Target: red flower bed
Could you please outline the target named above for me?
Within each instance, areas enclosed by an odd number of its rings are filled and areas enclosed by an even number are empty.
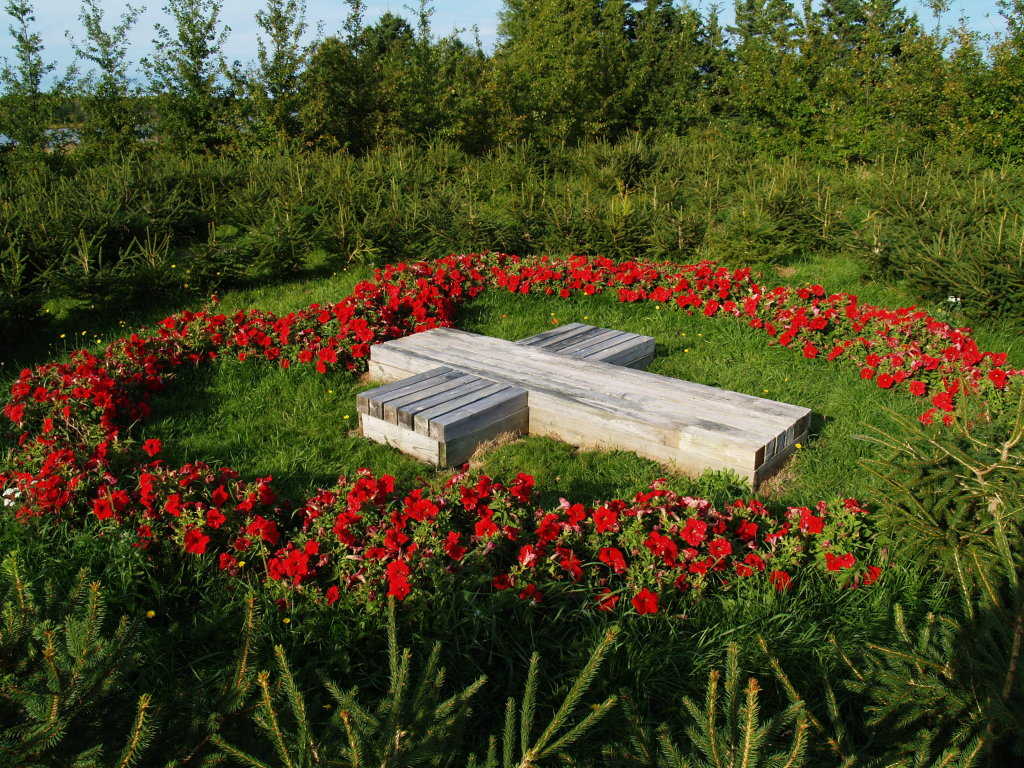
[[[150,336],[132,335],[112,343],[101,358],[79,350],[68,361],[23,371],[2,411],[16,431],[14,470],[0,476],[4,504],[25,521],[48,515],[129,529],[141,548],[174,547],[190,557],[207,558],[230,573],[258,572],[270,588],[333,605],[344,594],[369,602],[389,593],[401,600],[443,588],[456,581],[539,603],[556,595],[574,595],[598,610],[662,611],[671,597],[760,576],[780,591],[789,588],[800,566],[813,565],[852,584],[871,584],[880,571],[862,560],[868,544],[862,523],[864,509],[852,500],[792,508],[776,520],[757,501],[737,502],[720,511],[704,500],[679,497],[658,486],[630,501],[611,501],[592,508],[566,502],[558,510],[537,510],[531,502],[533,480],[522,475],[507,487],[488,478],[457,477],[440,495],[418,489],[398,498],[390,478],[366,472],[310,499],[292,513],[277,505],[269,478],[246,483],[232,471],[193,464],[174,469],[156,458],[163,448],[156,439],[138,443],[130,426],[150,415],[150,398],[168,384],[176,367],[210,361],[225,353],[280,365],[314,365],[319,372],[362,369],[371,344],[453,322],[458,307],[487,288],[562,296],[616,290],[620,300],[671,303],[688,312],[738,319],[806,357],[848,365],[860,378],[931,401],[921,420],[930,422],[938,412],[950,424],[964,397],[985,397],[1006,390],[1021,372],[1005,369],[1006,355],[980,351],[968,329],[955,329],[913,309],[888,310],[861,304],[850,294],[827,295],[820,286],[766,289],[751,280],[750,270],[731,270],[708,263],[687,266],[612,262],[604,259],[526,260],[504,255],[469,255],[383,268],[341,302],[280,316],[255,310],[230,315],[185,311],[164,319]]]

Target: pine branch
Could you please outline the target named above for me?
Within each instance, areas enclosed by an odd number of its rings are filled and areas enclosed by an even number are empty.
[[[210,740],[214,744],[228,756],[240,764],[253,768],[276,768],[276,767],[262,761],[250,754],[234,746],[225,740],[218,734],[213,734]]]
[[[591,685],[607,653],[617,637],[618,627],[613,627],[606,634],[593,651],[589,660],[577,677],[558,710],[545,730],[538,739],[534,747],[539,757],[548,754],[547,744],[557,731],[562,728],[567,719]],[[610,697],[607,702],[614,703],[614,697]]]
[[[283,687],[293,715],[297,730],[295,739],[300,755],[306,751],[312,743],[309,727],[309,723],[304,700],[298,689],[281,645],[275,645],[274,652],[277,663],[280,683]]]
[[[286,744],[274,704],[270,689],[269,673],[263,671],[257,677],[257,685],[260,690],[260,710],[261,717],[258,723],[269,736],[279,759],[286,768],[295,768],[289,756],[289,750]]]
[[[135,719],[131,728],[128,740],[116,764],[116,768],[130,768],[135,765],[150,742],[153,732],[153,728],[150,722],[151,698],[148,694],[143,694],[138,701]]]
[[[539,663],[539,654],[535,651],[531,656],[523,698],[520,716],[520,754],[524,756],[529,754],[533,719],[535,706]]]
[[[507,701],[506,706],[506,713],[505,724],[502,741],[503,747],[503,753],[502,764],[503,768],[512,768],[514,761],[514,751],[516,712],[516,703],[515,699],[510,697]]]
[[[362,750],[362,746],[359,734],[359,730],[353,726],[351,715],[346,709],[339,712],[339,716],[342,721],[348,743],[348,749],[352,768],[359,768],[363,765]]]
[[[758,756],[758,750],[761,739],[761,735],[758,725],[758,697],[759,687],[755,678],[751,677],[748,681],[746,692],[745,702],[740,714],[742,725],[739,768],[750,768],[752,763],[756,764]]]
[[[761,685],[755,677],[748,677],[745,687],[741,689],[737,647],[729,647],[726,653],[726,673],[723,686],[721,671],[715,668],[709,671],[703,708],[688,696],[683,699],[684,710],[692,723],[684,730],[690,741],[709,766],[716,768],[795,768],[804,764],[807,748],[807,735],[811,720],[802,700],[776,660],[769,655],[770,661],[793,703],[766,720],[762,719],[760,708]],[[671,766],[689,765],[672,739],[667,725],[658,730],[663,761]],[[793,727],[784,750],[765,755],[765,750],[783,739],[786,729],[791,723]],[[739,702],[736,715],[732,714],[730,704],[733,700]]]

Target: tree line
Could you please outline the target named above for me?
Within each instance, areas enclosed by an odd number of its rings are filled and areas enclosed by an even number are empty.
[[[77,62],[62,74],[47,56],[32,0],[6,0],[13,55],[1,70],[0,132],[14,141],[7,148],[38,153],[60,142],[60,127],[72,128],[76,146],[87,153],[122,154],[154,142],[180,153],[218,153],[266,148],[341,150],[358,155],[377,148],[447,139],[473,155],[519,141],[539,148],[618,138],[635,131],[677,134],[718,125],[770,151],[810,150],[832,161],[867,161],[891,152],[920,153],[940,146],[1002,159],[1019,157],[1024,146],[1024,0],[997,0],[1007,32],[991,38],[972,30],[965,19],[946,30],[937,21],[949,9],[949,0],[929,0],[934,19],[924,22],[895,0],[804,0],[799,8],[788,0],[735,0],[735,22],[724,26],[717,6],[704,11],[677,0],[506,0],[500,13],[497,44],[492,54],[454,33],[438,38],[431,29],[432,6],[423,0],[408,20],[390,12],[367,24],[364,0],[345,0],[334,32],[310,23],[305,0],[268,0],[254,13],[259,35],[254,60],[228,62],[224,50],[230,31],[223,22],[221,0],[166,0],[166,24],[155,25],[151,49],[138,59],[129,48],[128,34],[138,23],[143,9],[127,4],[116,19],[107,19],[99,0],[82,0],[78,29],[68,32]]]

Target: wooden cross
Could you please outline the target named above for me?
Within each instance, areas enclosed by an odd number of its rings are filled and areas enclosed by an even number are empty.
[[[654,374],[643,370],[653,359],[656,342],[650,337],[574,323],[514,343],[445,327],[372,346],[369,377],[389,384],[360,394],[357,399],[362,434],[441,467],[464,463],[479,444],[507,432],[547,435],[579,446],[629,450],[695,476],[709,469],[731,469],[755,486],[774,473],[807,435],[810,409]]]

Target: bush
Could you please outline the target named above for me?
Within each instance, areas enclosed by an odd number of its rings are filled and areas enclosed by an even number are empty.
[[[574,148],[543,148],[521,144],[473,158],[450,142],[375,150],[358,159],[346,154],[244,152],[216,157],[180,157],[154,147],[123,160],[96,161],[72,156],[58,165],[25,160],[0,183],[0,218],[0,285],[10,299],[3,311],[8,324],[26,323],[48,299],[99,309],[205,294],[218,286],[289,279],[311,267],[310,254],[328,252],[327,266],[416,260],[469,251],[603,255],[615,259],[716,260],[732,264],[790,265],[809,260],[855,257],[865,275],[906,282],[922,298],[942,303],[952,295],[964,317],[1024,317],[1024,266],[1019,252],[1024,230],[1015,206],[1024,188],[1024,175],[1012,168],[980,172],[970,156],[908,161],[858,169],[833,168],[807,160],[749,153],[735,138],[703,130],[684,138],[635,134],[616,144],[598,142]]]
[[[0,572],[4,582],[3,607],[0,617],[0,709],[5,727],[0,736],[0,754],[12,759],[11,765],[53,765],[100,766],[111,748],[119,754],[117,766],[135,765],[153,735],[152,696],[142,693],[135,702],[133,719],[122,680],[138,660],[132,625],[123,617],[112,634],[106,634],[105,598],[98,582],[87,582],[83,571],[65,596],[58,596],[53,584],[49,584],[40,603],[15,552],[4,558]],[[123,721],[128,734],[119,750],[110,743],[119,730],[111,725]]]

